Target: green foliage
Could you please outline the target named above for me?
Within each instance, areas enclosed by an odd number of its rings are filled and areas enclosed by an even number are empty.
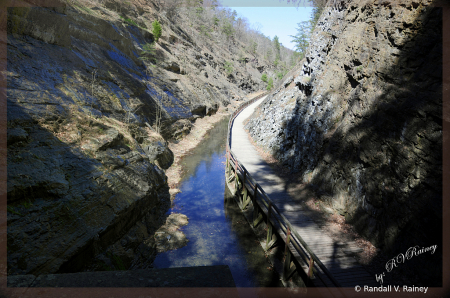
[[[363,66],[361,65],[356,68],[357,72],[361,72],[363,68]]]
[[[213,10],[216,10],[217,7],[219,7],[219,4],[217,0],[212,0],[210,5]]]
[[[226,60],[224,67],[228,76],[229,75],[233,72],[234,67],[233,69],[233,64],[231,62],[227,61]]]
[[[261,78],[262,81],[267,83],[268,79],[267,75],[268,74],[264,73]]]
[[[273,78],[271,78],[273,77],[269,78],[267,88],[266,86],[266,90],[270,91],[273,87]]]
[[[270,48],[267,52],[265,57],[264,58],[269,61],[271,60],[272,54],[273,53],[271,49]]]
[[[297,34],[294,36],[291,35],[292,39],[293,37],[292,43],[293,41],[296,45],[296,50],[304,56],[309,44],[310,36],[312,32],[312,22],[310,21],[304,21],[297,24],[298,28],[297,29]]]
[[[277,60],[281,60],[281,45],[280,45],[278,36],[275,35],[274,39],[273,37],[273,41],[275,50],[275,59]]]
[[[114,265],[118,270],[125,270],[127,269],[124,264],[122,260],[119,256],[115,255],[112,256]]]
[[[276,58],[276,60],[274,62],[274,66],[277,67],[278,67],[278,65],[280,62],[278,58]]]
[[[313,4],[312,16],[311,17],[312,30],[314,30],[314,29],[323,10],[326,4],[326,0],[312,0]]]
[[[309,2],[312,4],[313,8],[311,18],[312,29],[313,31],[323,10],[327,3],[327,0],[310,0]],[[287,0],[287,3],[297,4],[298,7],[302,4],[302,0]],[[280,0],[281,3],[282,0]]]
[[[197,16],[199,16],[203,13],[204,9],[203,7],[199,6],[200,7],[196,7],[196,12]]]
[[[118,256],[109,251],[109,252],[106,253],[106,256],[111,259],[113,265],[116,269],[121,270],[127,270],[127,269],[122,259]],[[110,269],[110,267],[105,264],[104,269],[109,271]]]
[[[278,79],[279,80],[283,78],[285,74],[285,72],[284,71],[280,71],[276,73],[276,75]]]
[[[258,46],[256,42],[255,41],[251,41],[248,49],[251,54],[255,56],[257,51],[257,46]]]
[[[7,212],[8,212],[18,215],[22,216],[23,215],[19,212],[15,211],[14,207],[10,206],[7,206]]]
[[[155,44],[153,43],[147,43],[143,46],[143,50],[141,51],[141,55],[147,54],[152,55],[156,54],[155,53]]]
[[[209,28],[204,25],[202,25],[201,24],[200,29],[201,34],[211,38],[210,32],[214,31],[213,30]]]
[[[235,30],[232,25],[229,21],[226,21],[222,27],[222,31],[227,37],[227,39],[231,38],[235,32]]]
[[[214,16],[213,21],[214,26],[218,26],[219,24],[219,20],[220,22],[219,18],[216,17],[218,16]]]
[[[147,44],[143,45],[143,49],[140,54],[142,55],[139,58],[140,60],[154,62],[152,63],[156,63],[156,61],[155,54],[156,56],[155,44],[153,43],[145,43]]]
[[[152,28],[153,28],[152,32],[155,40],[157,42],[161,36],[162,34],[162,30],[161,25],[156,19],[152,24]]]
[[[236,20],[237,14],[236,10],[233,10],[230,16],[230,21],[231,19],[232,24],[234,24]]]
[[[119,17],[129,24],[134,26],[139,27],[139,26],[136,22],[129,18],[125,18],[121,16]]]
[[[24,208],[29,209],[32,205],[31,201],[29,200],[27,201],[25,201],[21,202],[21,204]]]

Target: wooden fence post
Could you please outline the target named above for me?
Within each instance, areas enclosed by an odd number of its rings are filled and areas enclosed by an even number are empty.
[[[226,166],[226,170],[228,174],[229,175],[230,175],[229,166],[229,152],[227,148],[226,156],[227,154]]]
[[[257,201],[257,193],[258,183],[255,183],[253,201],[253,219],[252,224],[253,222],[253,227],[256,227],[262,219],[263,217],[261,213],[259,211],[259,207]]]
[[[270,221],[271,212],[272,206],[272,202],[269,202],[268,208],[267,223],[267,234],[266,245],[266,249],[264,250],[268,251],[271,247],[272,246],[274,241],[272,240],[273,236],[273,227]]]
[[[313,259],[311,255],[309,262],[308,277],[309,282],[311,282],[312,277],[313,273],[314,260]]]
[[[285,254],[284,252],[285,257],[284,268],[283,272],[283,276],[285,279],[286,280],[288,279],[287,275],[290,268],[290,260],[291,254],[289,250],[290,236],[291,232],[288,226],[287,229],[287,233],[285,247]]]
[[[236,193],[239,194],[239,180],[237,172],[238,163],[236,159],[235,161],[235,187]]]

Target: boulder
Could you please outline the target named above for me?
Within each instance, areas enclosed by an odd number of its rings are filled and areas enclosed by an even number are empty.
[[[193,125],[192,124],[189,120],[185,119],[181,119],[172,124],[171,129],[172,133],[171,134],[172,138],[176,139],[180,139],[189,134],[191,130]]]
[[[158,164],[159,164],[161,168],[166,169],[168,169],[173,163],[174,159],[174,155],[172,151],[166,146],[164,151],[160,154],[157,157]]]
[[[80,147],[84,150],[87,150],[92,152],[96,152],[100,150],[104,150],[109,147],[111,147],[117,144],[122,138],[122,136],[116,129],[112,128],[108,128],[102,135],[94,136],[91,137],[86,140],[84,140],[82,146]]]
[[[217,103],[213,103],[212,105],[207,107],[206,110],[206,115],[210,116],[215,114],[219,108],[219,104]]]
[[[168,144],[161,137],[161,140],[156,140],[150,141],[149,139],[145,140],[143,144],[141,144],[141,148],[143,149],[145,153],[151,161],[157,161],[160,167],[164,169],[168,169],[172,164],[174,160],[174,156],[172,151],[168,148]]]
[[[285,80],[283,84],[283,85],[285,88],[290,84],[291,84],[294,79],[293,80],[293,76],[291,76]]]
[[[206,114],[206,105],[202,104],[197,104],[192,107],[191,112],[194,115],[205,116]]]
[[[180,73],[180,69],[181,71],[179,64],[177,62],[171,61],[172,62],[163,63],[161,66],[165,69],[172,72],[176,73]]]

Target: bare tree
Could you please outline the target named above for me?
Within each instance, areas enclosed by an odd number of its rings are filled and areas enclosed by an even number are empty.
[[[156,117],[155,124],[156,128],[156,132],[159,134],[161,130],[162,111],[163,107],[162,106],[162,95],[157,96],[158,99],[157,106],[155,113]]]
[[[133,99],[130,98],[129,102],[129,106],[127,110],[127,118],[126,123],[129,124],[132,116],[134,114],[143,106],[143,103],[138,99],[133,100]]]
[[[183,3],[183,0],[160,0],[159,5],[160,6],[162,11],[165,12],[166,16],[169,20],[174,21],[178,18],[179,10]]]

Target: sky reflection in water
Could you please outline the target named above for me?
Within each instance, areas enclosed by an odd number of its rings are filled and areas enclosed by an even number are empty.
[[[157,256],[154,262],[154,267],[159,268],[220,265],[228,265],[231,271],[237,287],[247,287],[276,286],[272,280],[276,279],[273,273],[266,272],[258,277],[258,271],[265,270],[268,265],[261,247],[256,243],[256,238],[245,219],[235,206],[228,203],[225,207],[224,196],[225,187],[224,172],[226,159],[224,142],[226,138],[227,121],[222,121],[211,131],[210,135],[215,137],[209,138],[198,147],[193,154],[185,159],[188,174],[180,187],[181,192],[176,197],[170,213],[181,213],[187,215],[189,219],[189,224],[181,229],[189,240],[188,245],[179,249],[162,253]]]

